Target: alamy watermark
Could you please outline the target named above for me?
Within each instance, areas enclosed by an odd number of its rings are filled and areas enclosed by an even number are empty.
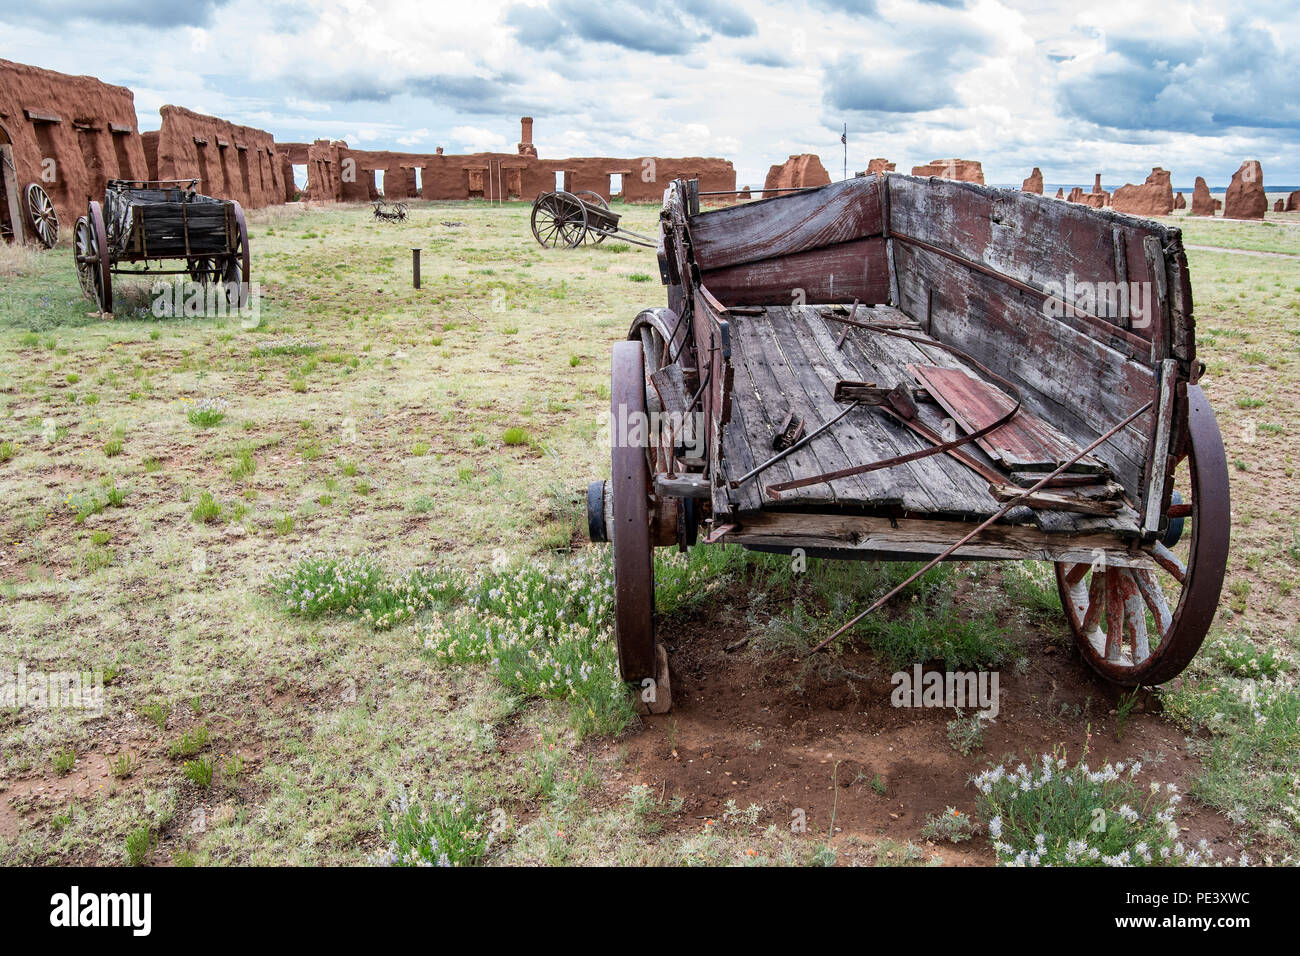
[[[102,671],[28,671],[24,662],[19,662],[16,667],[0,666],[0,707],[40,710],[71,709],[82,710],[94,716],[101,716],[104,711],[104,675]]]
[[[260,309],[261,291],[259,282],[215,281],[197,283],[179,275],[170,280],[156,280],[149,291],[153,297],[151,312],[157,318],[213,318],[238,317],[243,328],[257,328],[260,324]]]
[[[932,707],[937,708],[976,709],[980,717],[987,720],[994,720],[1000,711],[999,671],[936,671],[924,672],[920,663],[914,665],[911,672],[903,671],[895,672],[890,679],[894,688],[889,699],[894,707]]]
[[[1067,273],[1064,282],[1050,281],[1044,284],[1045,297],[1042,307],[1044,314],[1052,318],[1071,317],[1094,317],[1111,320],[1127,319],[1130,327],[1136,330],[1150,326],[1152,311],[1152,283],[1143,281],[1125,282],[1101,282],[1079,279],[1072,273]]]

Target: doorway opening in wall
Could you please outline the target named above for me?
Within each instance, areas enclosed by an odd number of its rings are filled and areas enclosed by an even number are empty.
[[[385,172],[383,169],[379,169],[374,172],[375,183],[376,189],[380,196],[385,196],[384,186]]]
[[[39,178],[42,186],[58,206],[61,202],[68,203],[73,201],[68,192],[67,179],[62,168],[65,159],[58,151],[53,140],[52,131],[53,121],[33,119],[33,129],[36,137],[41,160],[41,172]]]
[[[554,189],[558,191],[566,190],[567,178],[565,171],[556,169],[554,176]]]
[[[306,164],[291,164],[294,190],[294,201],[300,201],[307,189],[308,181],[308,172]]]
[[[609,197],[611,201],[620,200],[623,198],[623,173],[611,173],[609,176]]]
[[[127,147],[127,138],[125,134],[114,129],[110,131],[117,167],[117,179],[130,180],[135,179]]]
[[[423,195],[422,170],[420,167],[415,167],[413,171],[414,179],[414,192],[412,198],[421,198]]]
[[[198,191],[210,196],[212,187],[206,151],[207,141],[200,142],[196,140],[196,152],[199,177],[200,181]]]
[[[0,241],[11,242],[18,241],[23,238],[19,200],[19,191],[11,141],[5,128],[0,125]]]
[[[236,146],[242,191],[242,201],[251,206],[252,190],[247,147],[241,148]]]

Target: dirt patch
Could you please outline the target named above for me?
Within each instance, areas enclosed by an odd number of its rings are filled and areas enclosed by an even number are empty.
[[[685,801],[678,828],[698,828],[704,820],[720,817],[730,799],[742,808],[755,803],[764,809],[764,821],[786,826],[801,812],[811,833],[827,834],[834,813],[833,846],[853,837],[871,844],[883,840],[926,844],[921,832],[928,816],[951,808],[974,812],[976,794],[969,777],[998,762],[1030,760],[1063,745],[1073,762],[1088,742],[1091,763],[1143,760],[1146,779],[1173,782],[1185,793],[1201,766],[1187,752],[1184,733],[1159,715],[1154,697],[1141,698],[1117,740],[1117,689],[1094,677],[1075,651],[1058,645],[1059,636],[1027,629],[1017,635],[1029,664],[1021,673],[1007,665],[999,671],[1000,713],[985,729],[982,747],[964,758],[947,740],[952,709],[891,706],[892,672],[863,650],[836,659],[837,675],[825,678],[798,661],[773,659],[750,650],[729,653],[726,649],[747,633],[744,603],[717,607],[707,614],[669,627],[661,636],[668,648],[673,687],[673,712],[646,718],[641,730],[611,746],[626,750],[625,772],[607,785],[616,790],[638,782]],[[1191,843],[1205,837],[1218,858],[1241,851],[1226,820],[1187,801],[1181,815]],[[986,837],[966,843],[928,848],[951,865],[986,865],[994,860]]]

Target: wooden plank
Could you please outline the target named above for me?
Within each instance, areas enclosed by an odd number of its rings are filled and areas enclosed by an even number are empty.
[[[1150,359],[1152,364],[1158,366],[1169,354],[1170,324],[1170,308],[1168,280],[1166,262],[1161,241],[1158,237],[1148,236],[1142,240],[1147,269],[1152,285],[1151,297],[1149,338],[1151,342]]]
[[[1154,437],[1152,443],[1144,505],[1143,531],[1151,535],[1158,531],[1167,490],[1168,466],[1174,410],[1176,405],[1177,360],[1167,359],[1162,364],[1162,368]]]
[[[771,444],[781,422],[796,396],[792,394],[797,388],[781,357],[769,353],[760,330],[765,318],[740,317],[733,326],[733,357],[738,365],[743,365],[751,380],[757,401],[753,409],[755,418],[759,416],[767,431],[766,439],[755,440],[756,428],[750,430],[750,445],[754,454],[768,457],[775,452]],[[810,444],[794,451],[783,459],[793,479],[809,477],[833,470],[821,461],[821,451]],[[836,501],[838,496],[830,485],[818,484],[800,490],[799,501],[824,503]],[[762,484],[775,481],[770,472],[758,479]],[[762,448],[768,449],[771,454],[763,455]]]
[[[1009,422],[976,441],[989,455],[1009,470],[1053,470],[1058,464],[1075,456],[1082,448],[1022,406]],[[961,370],[909,364],[906,368],[968,434],[987,427],[1014,409],[1015,401],[1003,391]],[[1070,471],[1102,472],[1105,466],[1093,456],[1085,456]]]
[[[1179,239],[1178,229],[1160,223],[1029,194],[959,182],[890,175],[890,234],[914,237],[979,261],[1010,278],[1042,288],[1049,283],[1064,284],[1069,275],[1078,283],[1113,283],[1115,279],[1114,230],[1121,230],[1127,249],[1128,281],[1149,282],[1154,279],[1140,249],[1144,237],[1155,237],[1166,247]],[[1135,329],[1146,340],[1151,335]]]
[[[692,217],[689,224],[695,259],[702,270],[714,270],[734,265],[790,255],[880,234],[883,228],[879,182],[873,178],[855,178],[810,191],[781,195],[767,199],[708,211]]]
[[[843,411],[843,407],[836,402],[806,353],[799,339],[807,321],[802,309],[796,311],[788,307],[772,307],[767,310],[766,342],[771,352],[778,355],[795,380],[786,392],[787,397],[799,393],[791,401],[796,413],[806,418],[810,431]],[[828,470],[838,470],[862,463],[862,448],[852,439],[852,420],[856,416],[871,414],[867,409],[859,409],[811,442]],[[840,502],[857,502],[874,506],[902,506],[903,496],[884,474],[878,472],[836,480],[834,487]]]
[[[973,525],[965,521],[903,517],[893,521],[883,517],[843,514],[820,514],[765,511],[747,518],[739,529],[723,537],[724,542],[771,547],[823,548],[922,557],[938,555],[970,531]],[[1051,534],[1028,525],[994,524],[954,553],[954,559],[984,558],[1008,560],[1066,561],[1091,564],[1102,551],[1108,566],[1153,569],[1156,563],[1144,551],[1130,550],[1123,538],[1110,533]]]
[[[901,483],[906,509],[920,512],[987,515],[997,509],[987,491],[987,484],[963,466],[945,462],[942,455],[906,463],[879,473]],[[861,330],[853,329],[842,350],[835,350],[835,338],[825,320],[807,322],[814,341],[820,346],[824,360],[840,377],[889,384],[903,381],[905,374],[900,363],[883,346],[886,341],[907,345],[904,340],[878,339]],[[863,462],[893,457],[927,447],[929,443],[912,434],[906,427],[878,413],[862,417],[861,433],[872,448],[871,455],[863,455]],[[941,425],[935,415],[921,410],[922,421],[936,431]],[[882,309],[867,311],[863,321],[872,321]]]
[[[969,444],[961,449],[961,453],[980,460],[980,467],[975,470],[954,462],[950,456],[944,455],[919,460],[913,463],[923,483],[932,488],[936,498],[947,502],[947,511],[989,515],[996,507],[987,492],[988,477],[982,472],[984,468],[996,470],[995,465],[977,445]],[[907,370],[908,363],[926,360],[926,355],[917,344],[901,338],[874,333],[868,330],[855,330],[849,341],[851,349],[856,349],[878,372],[884,382],[910,384],[911,378]],[[944,411],[936,404],[922,403],[917,406],[917,423],[941,439],[945,433]],[[935,350],[954,365],[960,367],[958,359],[947,351]],[[925,437],[912,447],[923,448],[935,443]]]
[[[757,511],[762,507],[762,502],[757,479],[752,479],[737,489],[729,489],[728,482],[747,473],[759,463],[755,461],[747,436],[745,402],[735,400],[732,405],[732,420],[722,427],[722,446],[724,467],[719,471],[723,482],[722,490],[729,501],[742,513]],[[719,510],[717,504],[718,485],[715,481],[715,512]],[[747,376],[743,374],[737,377],[738,382],[745,381]],[[729,512],[731,508],[723,509]]]
[[[803,300],[812,303],[847,303],[857,299],[868,304],[885,302],[889,295],[889,274],[883,239],[874,237],[726,267],[703,270],[702,280],[713,294],[729,305],[790,305],[801,289]]]
[[[1128,358],[1071,327],[1045,316],[1039,305],[987,278],[967,271],[930,252],[903,245],[898,250],[899,275],[908,301],[919,301],[923,282],[935,289],[931,319],[934,337],[959,347],[1022,389],[1026,408],[1084,447],[1115,423],[1123,420],[1153,395],[1154,377],[1150,368]],[[1129,493],[1140,496],[1150,420],[1144,415],[1109,441],[1095,456],[1109,464]]]

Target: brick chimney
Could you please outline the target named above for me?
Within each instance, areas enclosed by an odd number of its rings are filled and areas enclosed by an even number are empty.
[[[517,145],[518,155],[536,157],[538,154],[532,140],[533,117],[521,117],[521,140]]]

